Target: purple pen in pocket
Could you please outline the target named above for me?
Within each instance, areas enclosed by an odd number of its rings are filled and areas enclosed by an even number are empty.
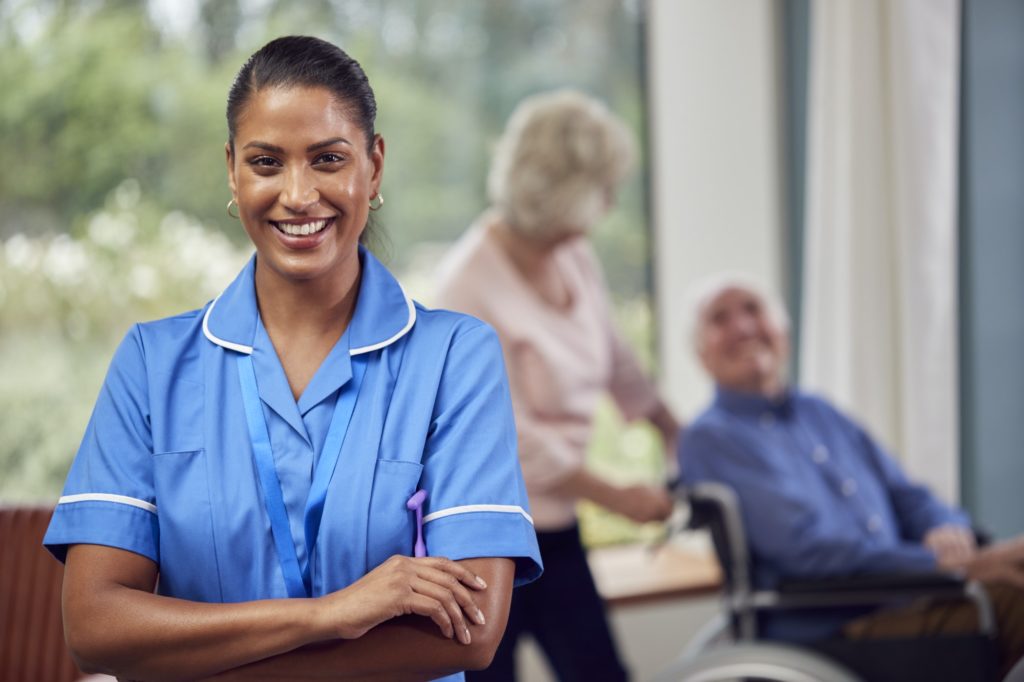
[[[424,488],[415,493],[409,499],[406,504],[407,509],[415,512],[416,520],[416,539],[414,547],[414,557],[423,557],[427,556],[425,544],[423,538],[423,531],[422,508],[427,496],[427,492]]]

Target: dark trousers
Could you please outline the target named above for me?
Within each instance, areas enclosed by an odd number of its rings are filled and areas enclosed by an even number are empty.
[[[965,600],[935,602],[919,602],[909,606],[882,610],[858,619],[846,625],[843,632],[846,637],[856,639],[949,635],[976,633],[979,626],[977,609],[974,604]],[[1001,665],[1000,680],[1024,655],[1024,590],[1010,585],[985,583],[985,588],[993,607],[996,623],[996,640],[1000,651]]]
[[[484,671],[466,673],[467,680],[473,682],[486,681],[515,682],[515,648],[521,634],[528,633],[537,641],[560,681],[614,682],[628,679],[625,669],[620,660],[607,622],[603,603],[598,594],[580,541],[578,526],[564,531],[537,533],[545,573],[537,581],[513,591],[509,618],[504,637],[489,668]]]

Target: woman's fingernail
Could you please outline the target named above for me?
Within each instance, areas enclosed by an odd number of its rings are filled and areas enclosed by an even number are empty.
[[[464,628],[464,640],[465,644],[470,644],[471,642],[471,636],[470,632],[468,628]]]
[[[475,576],[475,579],[478,584],[483,588],[487,588],[487,583],[479,576]]]
[[[477,612],[477,619],[479,624],[481,625],[485,625],[486,623],[485,617],[483,613],[480,609],[477,609],[476,614]]]

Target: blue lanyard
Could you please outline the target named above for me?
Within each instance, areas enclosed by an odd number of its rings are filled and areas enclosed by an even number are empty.
[[[255,371],[251,355],[238,355],[238,369],[243,399],[254,456],[269,518],[274,542],[289,596],[293,598],[312,596],[310,565],[322,517],[327,490],[336,467],[351,419],[366,366],[365,356],[352,356],[352,379],[338,396],[332,418],[321,454],[316,466],[304,513],[304,526],[307,559],[304,566],[299,564],[273,456],[266,419],[258,392]]]

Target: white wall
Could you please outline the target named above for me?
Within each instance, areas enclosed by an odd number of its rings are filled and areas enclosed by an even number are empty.
[[[648,43],[655,271],[662,386],[672,405],[687,418],[706,404],[711,390],[685,338],[686,312],[685,292],[694,281],[721,270],[743,270],[781,294],[783,278],[783,218],[780,59],[777,3],[772,0],[650,0]]]

